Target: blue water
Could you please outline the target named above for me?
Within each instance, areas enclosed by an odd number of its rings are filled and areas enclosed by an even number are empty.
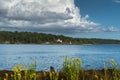
[[[8,44],[0,44],[0,70],[4,69],[11,70],[12,70],[12,67],[16,65],[21,64],[23,65],[33,63],[31,62],[36,61],[37,63],[37,70],[49,70],[50,65],[51,66],[55,67],[56,70],[60,70],[62,65],[63,60],[63,56],[68,55],[66,56],[72,57],[76,56],[76,57],[81,59],[83,60],[82,67],[85,69],[102,69],[104,66],[104,64],[109,67],[111,68],[110,64],[109,63],[111,59],[113,59],[117,62],[119,69],[120,67],[120,45],[113,44],[101,45],[18,45],[12,44],[14,45]]]

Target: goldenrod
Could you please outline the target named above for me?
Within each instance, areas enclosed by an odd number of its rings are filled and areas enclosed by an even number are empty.
[[[5,77],[4,80],[7,80]]]
[[[17,72],[17,67],[15,65],[13,68],[14,73],[15,72]]]
[[[94,75],[96,79],[98,79],[98,75]]]
[[[18,71],[21,71],[22,67],[22,65],[20,63],[18,66]]]
[[[50,77],[50,80],[52,80],[52,72],[49,73]]]
[[[8,73],[5,73],[6,79],[7,80],[8,80]]]
[[[103,80],[103,78],[100,78],[100,80]]]
[[[18,76],[18,80],[21,80],[21,74],[19,73],[16,75]]]

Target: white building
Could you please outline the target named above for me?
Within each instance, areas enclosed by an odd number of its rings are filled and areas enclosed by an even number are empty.
[[[62,43],[62,40],[61,39],[57,39],[57,41],[55,42]]]

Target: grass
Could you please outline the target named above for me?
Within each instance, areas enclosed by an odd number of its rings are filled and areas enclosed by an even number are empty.
[[[82,69],[81,64],[82,64],[82,60],[75,57],[74,58],[70,58],[66,56],[64,58],[63,65],[61,71],[58,72],[52,71],[47,72],[43,71],[36,71],[36,62],[34,62],[26,66],[23,66],[19,64],[18,66],[14,66],[13,69],[13,71],[0,71],[0,80],[120,80],[120,72],[117,66],[117,63],[113,60],[110,61],[110,65],[111,64],[113,68],[112,69],[108,69],[104,64],[104,69],[102,70],[86,70]],[[21,69],[24,68],[24,70]]]

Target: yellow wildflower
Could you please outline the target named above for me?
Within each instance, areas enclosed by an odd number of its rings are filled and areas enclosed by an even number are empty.
[[[4,80],[7,80],[5,77]]]
[[[36,76],[36,73],[33,73],[33,76]]]
[[[60,80],[65,80],[63,78]]]
[[[58,78],[59,74],[59,73],[57,73],[56,75]]]
[[[107,71],[108,69],[109,68],[105,67],[104,70]]]
[[[24,70],[26,74],[28,71],[28,70],[25,66]]]
[[[30,79],[34,78],[33,77],[33,75],[30,75]]]
[[[19,79],[20,77],[21,79],[21,74],[20,73],[17,74]]]
[[[70,65],[68,65],[68,69],[70,69]]]
[[[11,74],[11,78],[12,77],[15,75]]]
[[[5,73],[5,76],[8,77],[8,73]]]
[[[50,80],[52,80],[52,72],[50,72]]]
[[[69,59],[70,65],[72,62],[72,58]]]
[[[103,78],[99,79],[102,80],[103,80]]]
[[[17,67],[15,65],[13,68],[14,73],[15,72],[17,72]]]
[[[22,65],[20,63],[18,66],[18,71],[21,71],[22,67]]]
[[[99,76],[95,75],[95,78],[98,79],[98,77]]]
[[[80,58],[79,62],[82,63],[82,60]]]
[[[46,72],[43,72],[43,74],[46,78]]]

